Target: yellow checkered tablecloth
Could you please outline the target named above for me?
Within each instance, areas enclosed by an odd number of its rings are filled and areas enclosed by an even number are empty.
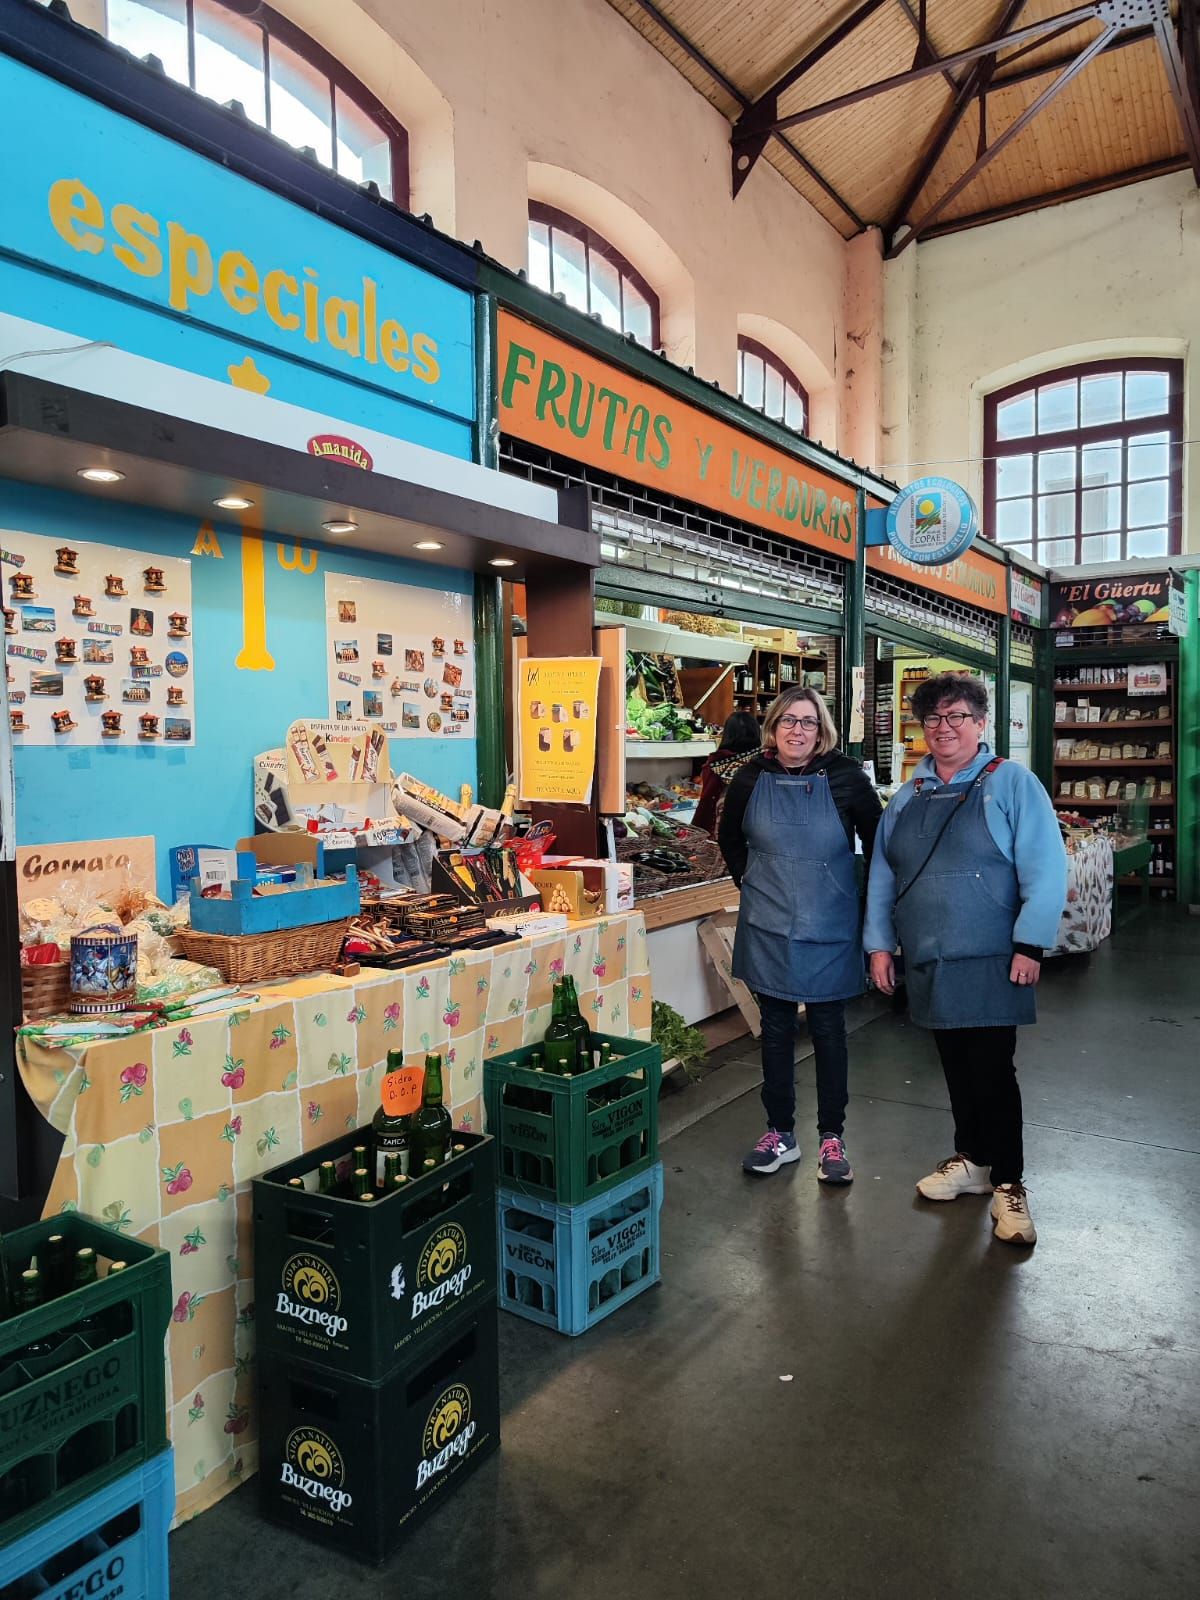
[[[171,1252],[174,1307],[168,1340],[168,1425],[175,1452],[178,1521],[212,1505],[256,1469],[257,1461],[251,1179],[373,1117],[386,1053],[398,1048],[418,1063],[429,1050],[443,1053],[447,1097],[456,1127],[483,1129],[483,1059],[541,1038],[549,1024],[552,982],[566,972],[575,978],[584,1015],[598,1031],[648,1038],[651,1002],[643,918],[635,913],[573,923],[569,929],[391,974],[308,978],[269,986],[252,1009],[65,1051],[22,1038],[19,1057],[23,1080],[41,1111],[66,1138],[43,1215],[76,1209]]]

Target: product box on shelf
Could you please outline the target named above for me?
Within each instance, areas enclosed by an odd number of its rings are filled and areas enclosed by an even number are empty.
[[[610,1045],[613,1057],[608,1063],[568,1077],[535,1070],[528,1064],[537,1044],[485,1060],[485,1101],[489,1128],[496,1141],[499,1183],[519,1193],[576,1206],[649,1167],[658,1159],[658,1100],[661,1078],[660,1047],[641,1040],[592,1033],[593,1048]]]
[[[168,853],[172,900],[178,899],[180,890],[189,887],[193,879],[199,879],[202,888],[214,885],[227,886],[237,876],[237,851],[219,846],[192,844],[172,847]]]
[[[616,862],[573,856],[545,855],[542,866],[547,869],[568,868],[581,874],[585,891],[597,913],[610,914],[634,910],[634,879],[632,862]]]
[[[354,1144],[370,1144],[370,1127],[343,1135],[253,1181],[256,1325],[260,1357],[290,1354],[345,1375],[376,1381],[416,1351],[438,1346],[449,1318],[495,1294],[496,1272],[494,1221],[495,1143],[490,1137],[456,1129],[452,1141],[463,1150],[435,1171],[413,1179],[403,1190],[366,1205],[354,1199],[287,1187],[289,1178],[302,1177],[312,1184],[320,1163],[330,1159],[349,1172]]]
[[[44,1262],[47,1239],[62,1234],[70,1262],[81,1247],[93,1248],[103,1271],[114,1259],[126,1262],[126,1269],[0,1322],[0,1545],[19,1538],[159,1452],[166,1446],[163,1342],[171,1312],[170,1260],[168,1254],[75,1214],[66,1214],[8,1233],[2,1244],[10,1284],[35,1256]]]
[[[413,1353],[383,1382],[371,1383],[333,1373],[282,1353],[258,1361],[261,1442],[259,1457],[260,1508],[265,1518],[374,1565],[380,1563],[498,1447],[500,1440],[496,1301],[491,1295],[456,1316],[437,1346]]]
[[[660,1215],[663,1193],[663,1167],[661,1161],[581,1205],[567,1207],[502,1188],[496,1198],[501,1308],[574,1337],[584,1332],[660,1280]]]
[[[256,897],[257,865],[252,854],[238,853],[238,876],[231,883],[232,899],[204,899],[193,886],[189,910],[191,926],[196,932],[229,936],[240,936],[267,933],[331,922],[356,915],[361,908],[356,866],[348,864],[344,881],[289,889]]]
[[[175,1508],[174,1459],[169,1447],[143,1466],[135,1467],[111,1484],[0,1550],[0,1594],[19,1600],[41,1595],[47,1600],[154,1600],[168,1600],[168,1532]]]

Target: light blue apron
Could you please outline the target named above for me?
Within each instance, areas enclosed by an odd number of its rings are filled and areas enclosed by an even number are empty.
[[[887,858],[896,876],[898,895],[894,918],[904,961],[910,1013],[917,1025],[933,1029],[1024,1025],[1036,1022],[1035,989],[1012,983],[1013,931],[1020,908],[1016,870],[996,845],[986,822],[984,798],[985,771],[970,781],[926,789],[921,781],[897,820],[887,844]]]
[[[758,778],[742,824],[748,847],[731,971],[755,992],[795,1001],[816,1002],[849,999],[863,993],[864,967],[861,943],[861,914],[853,856],[824,772],[801,777],[763,771]]]

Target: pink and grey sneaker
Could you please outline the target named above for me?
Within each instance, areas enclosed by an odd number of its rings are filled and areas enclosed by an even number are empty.
[[[798,1161],[802,1155],[793,1132],[781,1133],[769,1128],[753,1149],[743,1160],[742,1165],[745,1172],[752,1174],[765,1175],[773,1173],[782,1165]]]
[[[853,1180],[853,1171],[846,1155],[844,1143],[840,1137],[832,1134],[822,1134],[821,1139],[817,1174],[819,1181],[832,1184],[850,1184]]]

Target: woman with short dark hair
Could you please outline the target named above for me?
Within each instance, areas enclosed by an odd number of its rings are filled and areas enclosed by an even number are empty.
[[[749,712],[735,710],[725,722],[718,749],[709,757],[701,771],[701,792],[691,824],[711,834],[715,831],[719,804],[729,783],[739,770],[762,747],[758,722]]]
[[[1066,895],[1066,858],[1057,819],[1045,789],[1029,769],[996,757],[983,738],[989,710],[986,686],[970,674],[942,673],[923,681],[912,695],[912,714],[923,725],[929,752],[883,814],[870,879],[864,940],[874,984],[887,995],[894,992],[896,942],[902,951],[912,1021],[934,1033],[955,1121],[955,1153],[915,1185],[921,1197],[946,1202],[964,1194],[991,1194],[995,1237],[1007,1243],[1032,1245],[1037,1239],[1023,1183],[1022,1108],[1014,1061],[1018,1027],[1036,1021],[1035,991],[1044,949],[1053,945]]]
[[[731,781],[720,817],[717,841],[741,895],[732,970],[757,995],[762,1025],[763,1103],[769,1127],[742,1164],[748,1173],[769,1174],[801,1157],[795,1134],[795,1045],[798,1004],[804,1003],[814,1051],[818,1101],[819,1181],[846,1185],[854,1178],[843,1140],[848,1071],[845,1002],[863,993],[865,973],[860,942],[861,911],[854,854],[855,834],[868,861],[882,807],[861,766],[837,750],[837,732],[822,697],[811,687],[793,687],[780,694],[768,709],[763,726],[763,749]]]

